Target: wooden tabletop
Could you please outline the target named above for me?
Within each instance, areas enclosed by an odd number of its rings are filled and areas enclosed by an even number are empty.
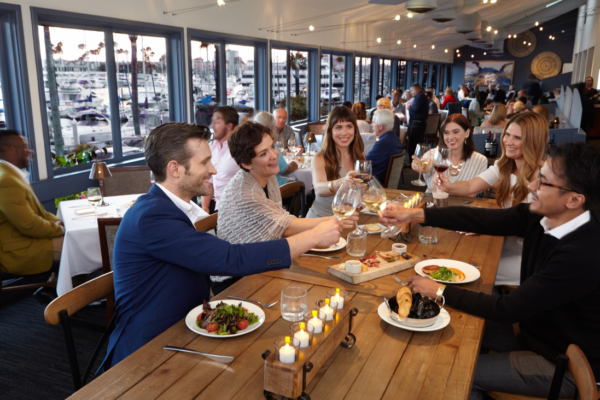
[[[354,321],[352,331],[356,337],[356,345],[350,349],[338,347],[305,390],[314,399],[468,399],[484,325],[484,320],[450,308],[451,322],[446,328],[435,332],[415,333],[392,326],[380,319],[376,311],[384,296],[394,296],[400,286],[390,276],[357,285],[351,285],[326,273],[327,267],[341,261],[302,257],[295,260],[291,269],[246,277],[214,299],[234,295],[269,303],[280,299],[281,290],[291,285],[303,287],[308,291],[308,305],[325,297],[328,288],[343,287],[349,291],[349,297],[359,312]],[[263,399],[264,361],[260,355],[267,349],[273,351],[274,340],[288,334],[291,323],[282,319],[279,305],[265,310],[267,320],[256,331],[243,336],[224,339],[215,339],[197,335],[188,329],[182,320],[76,393],[70,398],[77,399],[243,399]],[[478,235],[468,236],[439,229],[439,242],[433,246],[418,243],[418,227],[413,227],[413,240],[408,245],[408,251],[420,257],[427,255],[467,262],[480,268],[481,279],[460,287],[491,294],[504,238]],[[200,356],[163,350],[164,345],[180,346],[203,352],[236,357],[232,364],[216,363]],[[393,241],[369,234],[367,253],[377,250],[390,250]],[[468,206],[495,207],[493,200],[474,199]],[[362,216],[360,223],[375,222],[378,218],[374,216]],[[402,277],[414,276],[414,269],[397,273]],[[450,205],[463,204],[465,199],[450,198]],[[327,254],[347,257],[345,250]],[[395,197],[400,191],[387,191]]]

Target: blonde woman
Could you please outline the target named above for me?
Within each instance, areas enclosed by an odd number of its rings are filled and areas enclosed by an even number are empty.
[[[486,119],[481,125],[482,128],[500,127],[504,127],[506,124],[507,111],[507,107],[503,104],[499,104],[494,107],[490,116],[490,118]]]
[[[516,115],[520,114],[521,113],[525,110],[525,104],[521,101],[515,101],[512,105],[513,113],[509,113],[507,116],[509,119]]]
[[[496,200],[498,205],[504,208],[508,208],[523,202],[530,202],[531,196],[527,186],[530,180],[537,171],[537,167],[543,164],[545,157],[545,150],[549,135],[549,127],[546,119],[535,113],[520,113],[509,120],[500,138],[502,156],[495,164],[477,177],[468,181],[451,182],[445,174],[436,174],[435,179],[444,191],[457,196],[468,196],[492,188],[497,192]],[[496,278],[496,285],[520,285],[520,267],[522,244],[522,239],[509,237],[505,240]]]
[[[393,113],[393,108],[390,100],[386,97],[382,97],[376,102],[377,109],[387,109],[392,111]],[[401,122],[399,118],[394,114],[394,125],[393,130],[392,130],[397,137],[400,137],[400,126]]]

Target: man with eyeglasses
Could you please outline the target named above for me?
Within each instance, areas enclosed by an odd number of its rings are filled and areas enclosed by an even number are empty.
[[[404,209],[393,205],[380,214],[381,222],[399,224],[414,222],[454,230],[474,232],[488,235],[524,237],[524,242],[521,269],[521,286],[507,294],[488,295],[467,290],[452,285],[446,286],[424,277],[408,277],[411,290],[433,298],[443,294],[448,305],[486,319],[486,326],[481,350],[495,350],[496,354],[480,354],[477,364],[470,399],[483,399],[486,391],[499,391],[538,397],[547,397],[554,372],[557,356],[565,351],[570,344],[577,344],[587,357],[596,378],[600,379],[600,259],[597,251],[600,234],[600,215],[592,209],[600,202],[600,154],[591,146],[580,143],[568,143],[561,146],[549,146],[549,157],[528,185],[533,197],[530,204],[521,204],[508,209],[489,209],[460,207],[416,209]],[[566,372],[559,398],[573,397],[575,387],[572,376]],[[519,323],[520,335],[514,336],[513,323]]]

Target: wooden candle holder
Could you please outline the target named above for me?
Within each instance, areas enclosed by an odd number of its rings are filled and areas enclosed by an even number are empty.
[[[354,308],[351,301],[347,301],[343,309],[338,310],[334,321],[328,322],[324,325],[322,334],[314,334],[312,346],[300,349],[297,361],[288,365],[277,360],[277,355],[270,350],[266,350],[261,356],[265,359],[264,380],[264,395],[267,400],[277,399],[281,396],[306,400],[310,400],[310,396],[304,392],[308,384],[339,345],[349,349],[353,347],[357,338],[351,333],[353,317],[358,314],[358,309]],[[319,302],[316,307],[321,307]]]

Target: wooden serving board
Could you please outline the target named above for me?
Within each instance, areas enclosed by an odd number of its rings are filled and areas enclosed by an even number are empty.
[[[389,263],[380,259],[381,261],[379,267],[368,268],[368,271],[355,274],[339,269],[338,264],[328,267],[327,272],[332,275],[352,284],[357,284],[369,281],[412,268],[421,260],[418,256],[412,255],[411,259],[407,260],[401,258],[394,262]]]

